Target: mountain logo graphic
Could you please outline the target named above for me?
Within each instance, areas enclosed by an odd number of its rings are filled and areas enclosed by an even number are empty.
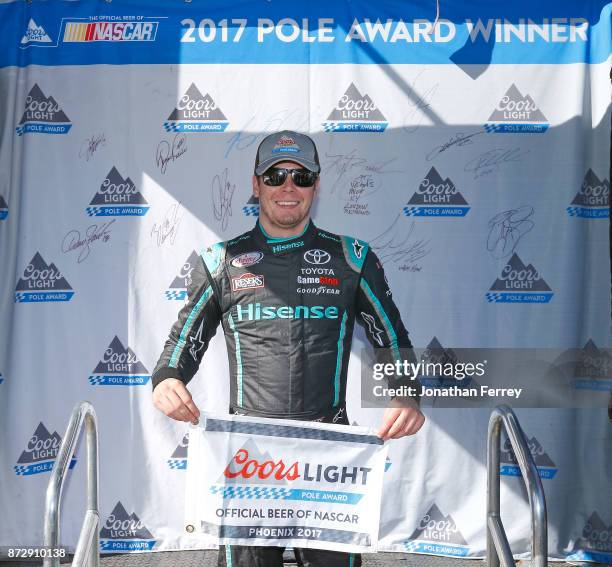
[[[124,179],[115,167],[113,166],[86,209],[87,216],[143,216],[148,212],[149,208],[148,203],[137,189],[130,177]]]
[[[549,125],[547,119],[538,107],[532,97],[528,95],[523,96],[516,86],[513,83],[498,103],[496,107],[490,116],[488,121],[484,126],[485,131],[489,133],[545,133]]]
[[[252,194],[244,207],[243,205],[243,214],[246,216],[259,216],[259,210],[260,206],[259,203],[259,199]]]
[[[457,527],[455,522],[451,515],[445,516],[434,503],[422,519],[413,533],[404,544],[409,553],[425,553],[437,555],[460,557],[468,554],[469,548],[465,539]]]
[[[486,296],[487,302],[500,303],[548,303],[554,295],[551,289],[532,264],[525,266],[516,251],[502,270],[500,277],[494,282]]]
[[[0,196],[0,221],[1,221],[5,220],[8,216],[8,206],[5,200],[1,194]]]
[[[156,542],[155,538],[135,513],[128,514],[123,504],[119,501],[116,505],[104,524],[100,531],[100,552],[137,551],[150,551],[154,546]]]
[[[551,479],[555,477],[557,469],[555,464],[546,452],[536,437],[534,435],[531,439],[527,439],[527,443],[540,477],[543,479]],[[515,454],[512,448],[510,441],[507,437],[501,450],[500,465],[500,474],[507,476],[521,476],[521,471]]]
[[[168,132],[198,132],[205,133],[224,132],[229,123],[225,115],[217,105],[209,94],[203,95],[194,83],[192,83],[180,100],[177,105],[168,118],[164,123],[164,129]]]
[[[580,189],[571,203],[567,208],[568,216],[594,219],[609,218],[609,202],[610,182],[606,179],[600,180],[590,168],[586,174]]]
[[[595,510],[588,519],[583,529],[581,536],[576,543],[574,551],[565,558],[569,561],[591,561],[604,564],[608,564],[612,563],[612,524],[608,526]]]
[[[15,290],[15,303],[40,302],[61,302],[70,301],[74,294],[70,285],[53,263],[47,264],[38,251],[25,269],[22,277],[18,281]]]
[[[38,25],[33,18],[30,18],[26,31],[21,40],[20,45],[21,48],[29,47],[30,45],[39,46],[51,46],[55,47],[51,39],[43,27]]]
[[[89,378],[90,385],[113,386],[142,386],[147,384],[150,378],[149,372],[139,359],[132,349],[123,345],[117,336],[115,336],[108,347],[104,352],[100,361]]]
[[[187,297],[187,289],[191,282],[191,274],[200,259],[198,254],[194,249],[179,270],[176,276],[166,291],[165,289],[165,295],[167,300],[185,300]]]
[[[72,126],[71,122],[58,103],[52,96],[47,97],[36,83],[26,97],[25,106],[25,110],[19,123],[15,130],[20,137],[25,133],[52,134],[67,134]]]
[[[602,349],[598,348],[592,339],[589,339],[583,348],[578,352],[578,361],[574,357],[572,384],[577,389],[608,391],[612,391],[612,357],[610,349]]]
[[[17,476],[26,476],[52,471],[61,443],[61,438],[57,432],[50,433],[43,423],[40,422],[27,444],[25,449],[22,453],[13,469]],[[72,469],[76,464],[76,460],[73,455],[68,468]]]
[[[167,461],[169,468],[175,470],[186,470],[187,466],[187,454],[189,438],[189,434],[187,432],[179,443],[175,450]]]
[[[419,185],[416,191],[403,209],[404,215],[411,217],[416,216],[439,217],[462,217],[466,215],[470,208],[466,200],[458,190],[450,178],[443,179],[433,166]]]
[[[367,94],[363,95],[359,92],[354,83],[351,83],[344,94],[343,94],[323,125],[325,132],[373,132],[380,133],[384,132],[388,124],[387,120],[370,97]]]

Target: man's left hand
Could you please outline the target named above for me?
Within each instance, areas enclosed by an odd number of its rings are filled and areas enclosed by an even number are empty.
[[[404,436],[412,435],[418,432],[426,419],[419,409],[415,401],[413,406],[411,403],[409,407],[387,407],[383,416],[383,421],[377,435],[385,441],[392,439],[398,439]]]

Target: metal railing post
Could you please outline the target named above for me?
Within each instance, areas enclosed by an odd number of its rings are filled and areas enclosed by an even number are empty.
[[[98,501],[98,437],[97,420],[94,408],[89,402],[80,402],[74,407],[55,462],[46,492],[43,537],[43,546],[50,548],[56,548],[60,546],[61,499],[63,486],[84,422],[86,426],[87,458],[87,510],[72,564],[75,567],[87,564],[91,567],[99,567],[99,535],[98,526],[99,522]],[[59,567],[61,558],[45,558],[43,562],[44,567]]]
[[[514,567],[514,561],[508,540],[501,520],[500,509],[500,465],[501,431],[503,425],[518,462],[527,491],[531,514],[531,547],[533,567],[547,567],[547,517],[545,497],[541,480],[518,420],[511,408],[507,406],[498,406],[493,411],[489,419],[487,453],[487,515],[486,519],[487,539],[487,559],[488,567],[499,567],[501,561],[502,567]]]

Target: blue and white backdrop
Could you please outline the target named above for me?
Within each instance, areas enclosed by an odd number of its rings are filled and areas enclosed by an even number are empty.
[[[70,410],[78,399],[93,401],[100,419],[102,551],[194,549],[199,544],[182,531],[186,427],[158,415],[151,405],[150,375],[168,330],[185,297],[185,282],[193,256],[205,245],[237,235],[253,226],[259,208],[249,194],[255,147],[266,133],[285,128],[309,132],[318,145],[323,166],[320,197],[313,218],[321,227],[366,239],[380,254],[396,300],[416,346],[583,348],[590,352],[610,346],[609,202],[611,5],[601,0],[485,3],[441,0],[437,25],[435,0],[311,2],[147,2],[143,0],[24,1],[0,1],[0,509],[0,545],[41,543],[44,490]],[[427,424],[418,436],[391,443],[381,521],[381,550],[481,557],[485,548],[485,442],[488,410],[427,409]],[[522,410],[517,410],[532,446],[549,502],[549,556],[612,561],[612,432],[605,410]],[[518,557],[528,554],[529,510],[512,454],[504,451],[502,505],[512,548]],[[201,409],[217,410],[227,405],[227,362],[222,336],[217,335],[191,388]],[[77,450],[65,493],[62,543],[75,545],[84,508],[84,444]],[[351,369],[350,420],[376,427],[381,411],[359,408],[359,350],[364,336],[357,334]]]

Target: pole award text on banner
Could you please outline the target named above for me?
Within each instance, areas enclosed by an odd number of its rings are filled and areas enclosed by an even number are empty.
[[[377,548],[382,487],[387,447],[369,428],[363,427],[231,415],[217,416],[201,415],[200,425],[190,428],[186,488],[186,531],[199,533],[203,543],[212,544],[307,547],[348,552],[375,552]]]

